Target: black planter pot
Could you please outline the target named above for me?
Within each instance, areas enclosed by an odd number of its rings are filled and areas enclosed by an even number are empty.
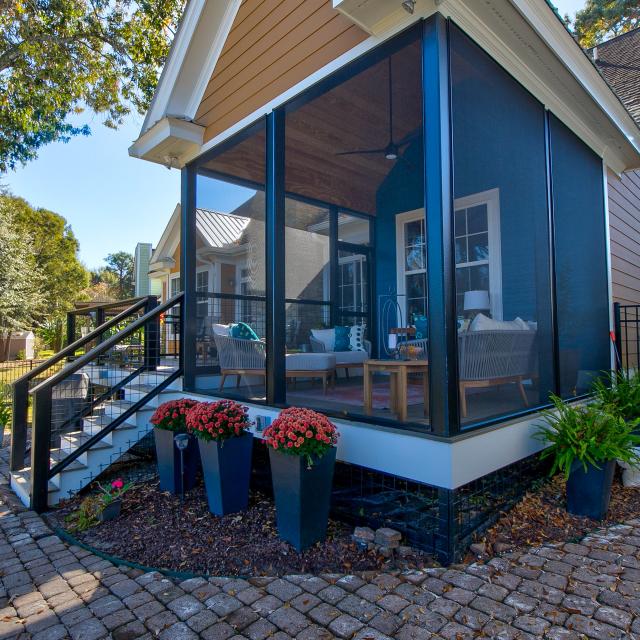
[[[98,514],[98,521],[103,522],[109,521],[115,519],[120,515],[121,507],[121,500],[117,499],[106,505],[104,509]]]
[[[157,464],[161,491],[168,491],[174,494],[178,494],[182,491],[181,478],[181,455],[174,441],[175,432],[154,427],[154,436],[157,459]],[[196,474],[199,462],[199,450],[195,437],[189,434],[189,443],[184,452],[184,492],[194,487]]]
[[[336,453],[334,446],[321,458],[314,460],[313,466],[309,469],[306,457],[284,454],[270,448],[269,451],[278,530],[280,537],[288,542],[300,552],[326,537]]]
[[[616,463],[614,459],[611,461],[599,463],[600,469],[588,463],[586,473],[582,464],[577,461],[573,463],[566,487],[567,495],[567,508],[568,512],[575,515],[584,516],[597,520],[603,519],[606,515],[610,500],[613,477]]]
[[[247,509],[252,457],[253,435],[247,432],[241,436],[228,439],[222,442],[198,440],[208,501],[209,509],[213,514],[220,516]]]

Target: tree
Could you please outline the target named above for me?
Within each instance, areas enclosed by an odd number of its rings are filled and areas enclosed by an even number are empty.
[[[82,291],[89,285],[89,274],[78,258],[79,243],[64,217],[47,209],[31,207],[25,199],[7,194],[0,197],[6,208],[12,212],[14,224],[22,236],[28,238],[35,263],[43,278],[43,296],[44,306],[41,316],[37,319],[39,325],[47,326],[47,335],[54,336],[51,347],[57,351],[62,345],[66,313],[81,296]]]
[[[573,29],[578,40],[583,48],[590,48],[595,46],[610,37],[619,35],[640,26],[640,3],[636,0],[587,0],[585,7],[576,13]]]
[[[112,254],[109,254],[105,260],[107,266],[105,270],[116,278],[116,284],[117,298],[121,300],[134,296],[134,259],[133,255],[124,251],[120,251]]]
[[[11,333],[17,331],[32,328],[44,310],[43,277],[36,260],[29,236],[15,223],[12,211],[4,196],[0,201],[0,284],[0,355],[0,361],[7,360]]]
[[[75,126],[68,120],[86,107],[104,116],[104,124],[115,129],[133,108],[142,114],[147,110],[184,4],[184,0],[44,0],[0,0],[0,174],[35,158],[40,147],[53,141],[68,141],[72,136],[91,133],[86,125]]]

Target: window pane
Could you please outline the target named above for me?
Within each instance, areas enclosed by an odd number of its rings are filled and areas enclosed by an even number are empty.
[[[488,238],[488,233],[480,233],[482,234],[470,235],[468,239],[468,261],[473,262],[485,260],[489,259]]]
[[[609,315],[602,161],[556,118],[551,120],[556,269],[558,338],[561,394],[566,397],[587,392],[594,376],[610,368]]]
[[[467,212],[468,224],[468,233],[471,234],[489,230],[488,229],[487,214],[487,205],[481,205],[469,208]]]
[[[466,230],[461,227],[463,217],[455,215],[455,236],[467,235],[468,262],[485,261],[489,263],[456,269],[458,313],[472,321],[469,328],[458,334],[459,382],[462,421],[464,425],[509,414],[547,402],[553,383],[551,351],[551,328],[544,130],[544,108],[497,64],[453,24],[451,30],[451,50],[454,198],[466,204]],[[479,331],[480,321],[473,322],[481,314],[487,317]]]
[[[455,259],[457,264],[464,263],[468,262],[467,245],[467,240],[466,236],[459,237],[461,238],[456,238],[455,243]]]

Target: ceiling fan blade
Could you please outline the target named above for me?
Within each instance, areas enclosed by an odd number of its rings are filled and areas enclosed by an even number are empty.
[[[363,154],[361,155],[371,154],[384,153],[386,150],[386,148],[380,148],[378,149],[354,150],[342,152],[338,152],[334,155],[342,156],[349,155]]]

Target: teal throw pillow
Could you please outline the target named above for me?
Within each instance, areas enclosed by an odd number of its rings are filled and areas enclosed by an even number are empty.
[[[343,326],[335,326],[335,338],[334,349],[336,352],[343,351],[350,351],[350,328]]]
[[[413,323],[416,330],[415,339],[426,339],[428,334],[427,321],[427,316],[423,314],[413,314]]]
[[[230,332],[231,337],[240,339],[258,341],[261,339],[259,337],[255,332],[249,325],[243,322],[241,322],[236,324],[231,327]]]

